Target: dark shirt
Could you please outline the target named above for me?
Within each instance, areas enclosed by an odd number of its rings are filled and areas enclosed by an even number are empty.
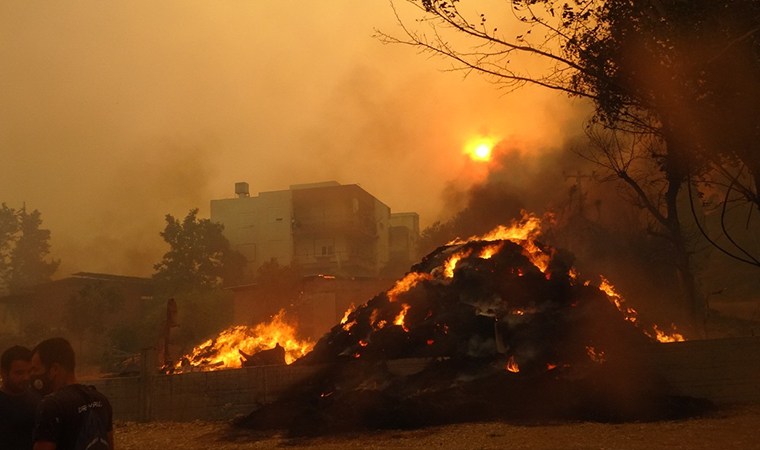
[[[46,441],[56,443],[56,450],[73,450],[87,414],[100,414],[100,421],[106,428],[105,432],[112,432],[112,410],[107,398],[93,387],[79,384],[66,386],[43,398],[37,412],[37,418],[34,430],[34,441]]]
[[[39,396],[31,391],[18,395],[11,395],[4,392],[0,391],[0,450],[29,450],[33,448],[32,431],[34,426],[35,414],[36,409],[39,402]]]

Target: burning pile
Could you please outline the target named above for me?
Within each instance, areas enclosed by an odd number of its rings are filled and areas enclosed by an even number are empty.
[[[391,288],[345,316],[341,324],[318,342],[313,352],[304,358],[304,362],[333,362],[343,357],[364,358],[379,360],[406,358],[467,356],[478,357],[505,355],[517,365],[544,368],[579,362],[579,352],[594,362],[594,355],[616,342],[643,339],[634,327],[625,326],[622,319],[632,324],[652,339],[666,342],[684,340],[675,330],[664,332],[655,325],[648,327],[641,324],[634,309],[628,307],[609,282],[603,279],[600,287],[591,286],[589,282],[580,282],[571,264],[570,256],[538,242],[540,220],[532,215],[509,227],[501,227],[483,237],[454,241],[430,254]]]
[[[174,368],[174,372],[228,369],[254,365],[289,364],[311,351],[314,346],[313,342],[296,339],[296,328],[285,321],[285,311],[281,310],[270,322],[259,324],[253,327],[243,326],[234,326],[224,331],[218,336],[209,340],[194,348],[192,352],[181,358]]]
[[[258,429],[289,428],[292,433],[322,433],[356,428],[409,427],[456,421],[502,418],[563,418],[604,420],[657,419],[692,411],[682,402],[673,402],[654,378],[632,371],[634,354],[649,340],[684,340],[680,334],[642,326],[634,310],[627,307],[606,280],[600,288],[578,280],[569,254],[538,242],[540,219],[526,215],[521,222],[495,230],[483,237],[455,241],[433,252],[388,290],[351,312],[295,364],[325,364],[325,371],[276,402],[254,412],[240,424]],[[421,372],[408,376],[395,375],[387,361],[409,358],[427,358],[431,363]]]

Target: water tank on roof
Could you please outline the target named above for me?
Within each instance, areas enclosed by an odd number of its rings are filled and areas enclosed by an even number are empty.
[[[236,183],[235,184],[235,193],[238,198],[248,197],[250,196],[249,191],[249,184],[246,182],[238,182]]]

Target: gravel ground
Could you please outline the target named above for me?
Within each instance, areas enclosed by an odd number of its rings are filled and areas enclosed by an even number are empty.
[[[516,425],[497,422],[453,425],[409,431],[382,431],[303,439],[290,439],[279,436],[270,437],[236,430],[225,423],[214,422],[171,423],[161,422],[145,424],[117,423],[115,447],[119,450],[180,449],[185,450],[218,449],[232,450],[281,448],[333,450],[344,449],[545,449],[728,449],[760,449],[760,405],[723,410],[712,414],[708,417],[677,421],[651,423],[603,424],[585,422],[533,425]]]

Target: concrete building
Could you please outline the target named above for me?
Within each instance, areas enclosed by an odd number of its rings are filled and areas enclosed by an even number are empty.
[[[331,181],[321,183],[293,185],[287,190],[263,192],[251,197],[247,183],[236,183],[236,198],[211,200],[211,220],[224,224],[224,234],[234,248],[246,257],[249,269],[254,273],[265,262],[275,259],[282,266],[296,262],[305,275],[330,275],[356,277],[375,277],[389,261],[392,252],[398,257],[402,254],[410,263],[416,260],[416,244],[419,238],[419,220],[416,213],[392,214],[390,208],[356,184],[344,185]]]
[[[412,212],[408,213],[397,213],[391,214],[390,220],[389,239],[389,259],[395,263],[403,264],[407,262],[416,262],[419,257],[418,253],[420,236],[419,223],[419,214]]]

